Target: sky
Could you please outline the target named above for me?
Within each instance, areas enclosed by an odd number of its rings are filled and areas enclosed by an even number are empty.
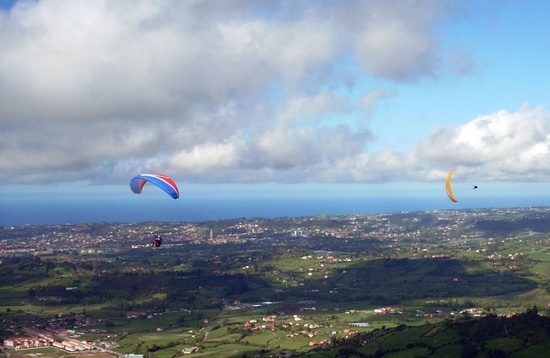
[[[0,198],[19,193],[61,193],[69,195],[129,192],[129,180],[137,173],[163,173],[172,176],[183,190],[214,192],[222,196],[240,192],[301,192],[318,188],[318,193],[349,193],[350,188],[362,188],[371,193],[441,189],[449,169],[458,168],[453,181],[489,187],[501,194],[527,191],[534,196],[550,194],[550,43],[548,19],[550,2],[530,0],[474,1],[431,0],[369,1],[266,1],[76,0],[0,1]]]

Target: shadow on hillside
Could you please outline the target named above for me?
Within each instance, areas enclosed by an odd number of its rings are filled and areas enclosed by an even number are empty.
[[[495,296],[529,291],[536,288],[536,284],[525,279],[509,274],[483,270],[474,263],[461,261],[454,259],[378,259],[352,265],[342,270],[332,277],[320,280],[309,281],[301,289],[305,292],[309,292],[311,297],[317,296],[321,298],[327,296],[332,301],[370,301],[374,304],[398,304],[405,300],[422,299],[429,299],[442,300],[458,297],[474,297]],[[322,295],[324,291],[329,291],[329,295]]]
[[[531,231],[542,233],[550,233],[550,220],[547,218],[524,218],[516,220],[477,220],[474,226],[475,229],[490,233],[494,235],[498,234],[507,233],[507,234]]]

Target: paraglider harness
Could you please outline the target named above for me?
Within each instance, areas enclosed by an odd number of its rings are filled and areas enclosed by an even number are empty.
[[[162,243],[162,239],[160,235],[156,235],[156,237],[155,238],[151,244],[152,247],[160,247]]]

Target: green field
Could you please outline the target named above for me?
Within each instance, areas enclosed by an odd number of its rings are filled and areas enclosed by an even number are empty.
[[[541,232],[547,219],[537,210],[534,215],[527,211],[510,214],[488,210],[480,222],[477,211],[408,214],[370,217],[300,219],[298,225],[322,225],[346,238],[323,235],[299,238],[279,233],[292,230],[296,219],[255,220],[248,226],[237,220],[198,224],[189,235],[207,235],[212,228],[217,232],[246,233],[246,227],[266,226],[264,239],[255,234],[236,242],[218,243],[168,243],[158,250],[130,249],[120,239],[106,252],[79,253],[61,246],[46,254],[4,255],[0,264],[0,319],[14,328],[1,330],[2,338],[7,338],[27,327],[65,330],[100,347],[107,344],[121,354],[138,353],[153,357],[181,357],[185,348],[197,347],[196,357],[245,357],[293,354],[320,357],[352,356],[353,352],[366,356],[403,357],[432,356],[458,356],[469,350],[483,356],[502,350],[516,358],[544,352],[549,348],[543,319],[550,314],[550,253],[546,247],[550,234]],[[541,334],[529,333],[529,328],[512,316],[506,324],[489,318],[511,313],[526,314],[536,308]],[[96,224],[85,230],[103,235],[128,228]],[[65,357],[70,355],[50,348],[27,353]],[[155,223],[154,228],[168,233],[175,224]],[[29,229],[25,227],[21,234],[0,232],[0,238],[9,234],[23,240]],[[76,227],[56,227],[57,236],[65,230],[75,236]],[[537,234],[525,234],[532,223],[536,224]],[[480,341],[467,334],[468,330],[477,330]],[[527,219],[531,215],[542,220]]]

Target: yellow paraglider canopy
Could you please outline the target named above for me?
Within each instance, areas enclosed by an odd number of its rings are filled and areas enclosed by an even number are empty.
[[[446,182],[445,183],[446,193],[450,200],[454,202],[458,202],[457,201],[454,196],[451,185],[451,180],[453,175],[456,170],[456,168],[452,168],[454,169],[450,170],[447,176]]]

